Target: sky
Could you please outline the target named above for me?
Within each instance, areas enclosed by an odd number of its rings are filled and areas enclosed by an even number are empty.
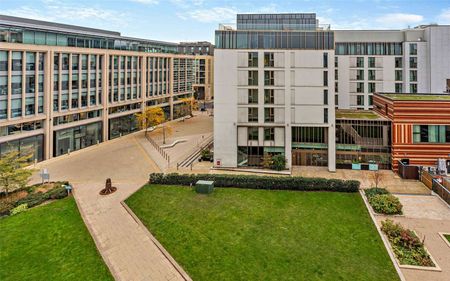
[[[400,29],[429,23],[450,24],[450,0],[319,0],[298,0],[294,1],[284,0],[152,0],[0,0],[0,14],[22,17],[116,31],[126,36],[157,40],[176,42],[185,41],[214,41],[214,31],[220,23],[235,23],[237,13],[292,13],[315,12],[321,24],[330,24],[332,29]]]

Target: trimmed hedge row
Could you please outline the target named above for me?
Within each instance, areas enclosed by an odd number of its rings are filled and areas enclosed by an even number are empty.
[[[189,186],[190,184],[194,184],[199,180],[207,180],[214,181],[214,186],[219,187],[230,187],[254,189],[283,190],[312,191],[325,191],[348,192],[357,192],[360,185],[360,181],[350,180],[331,179],[319,178],[291,177],[255,176],[247,175],[233,175],[211,174],[182,174],[172,173],[168,174],[158,173],[152,173],[148,182],[154,184],[177,185]]]

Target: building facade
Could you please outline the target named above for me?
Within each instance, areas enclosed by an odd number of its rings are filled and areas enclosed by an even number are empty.
[[[172,43],[124,37],[116,32],[4,16],[0,16],[0,155],[12,150],[28,153],[32,152],[34,160],[39,161],[57,156],[121,136],[138,130],[135,114],[153,106],[162,107],[168,120],[176,117],[177,107],[182,106],[180,99],[193,96],[196,79],[195,65],[196,56],[177,54],[178,44]]]
[[[450,95],[434,94],[390,94],[378,93],[374,95],[374,111],[380,115],[390,120],[392,124],[392,168],[397,171],[399,161],[405,159],[412,165],[423,166],[435,166],[438,158],[450,160]]]
[[[214,55],[215,98],[214,133],[215,165],[223,167],[252,166],[260,166],[262,157],[267,154],[271,155],[282,154],[287,158],[288,166],[301,164],[327,166],[331,172],[335,170],[334,93],[333,81],[334,69],[334,33],[317,27],[311,28],[311,22],[317,23],[316,19],[304,21],[300,17],[289,32],[265,24],[276,25],[285,23],[271,22],[271,15],[255,15],[257,28],[248,27],[252,22],[246,22],[244,29],[231,30],[227,29],[216,31],[216,47]]]
[[[427,92],[450,93],[450,26],[430,25],[404,30],[331,30],[327,25],[320,25],[314,14],[248,14],[237,16],[237,29],[221,25],[216,34],[214,63],[215,83],[215,165],[228,167],[251,166],[260,166],[263,155],[281,153],[286,157],[289,168],[296,165],[328,166],[329,171],[335,171],[337,157],[340,163],[350,161],[351,154],[368,161],[380,161],[381,167],[391,166],[391,159],[384,157],[390,153],[390,127],[388,119],[359,122],[355,120],[335,120],[335,109],[369,110],[373,108],[373,93],[378,92],[407,93]],[[362,136],[353,131],[367,126],[375,130],[367,136]],[[351,135],[351,142],[338,143]],[[351,153],[346,152],[352,145],[355,150]]]

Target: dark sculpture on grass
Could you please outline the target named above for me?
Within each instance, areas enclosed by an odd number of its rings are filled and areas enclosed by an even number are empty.
[[[105,188],[100,191],[100,195],[107,195],[113,193],[117,190],[117,188],[112,186],[112,183],[110,178],[108,178],[107,180],[106,178]]]

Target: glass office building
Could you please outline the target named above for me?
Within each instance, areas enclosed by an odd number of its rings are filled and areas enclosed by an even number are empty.
[[[178,44],[174,43],[126,37],[117,32],[27,19],[0,15],[0,139],[1,153],[12,150],[24,151],[33,146],[34,159],[39,161],[71,152],[111,139],[125,135],[138,130],[134,114],[144,111],[147,107],[162,106],[168,120],[173,118],[174,108],[181,103],[181,98],[193,96],[197,73],[195,61],[209,56],[178,54]],[[208,76],[210,72],[202,71],[202,81],[212,81]]]

